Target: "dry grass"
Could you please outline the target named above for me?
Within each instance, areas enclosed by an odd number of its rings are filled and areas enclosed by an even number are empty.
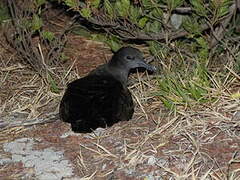
[[[239,156],[239,137],[240,135],[239,120],[234,122],[232,116],[234,112],[240,111],[239,99],[233,99],[230,93],[231,91],[230,87],[236,84],[238,78],[232,79],[232,84],[228,84],[229,89],[223,89],[217,101],[213,104],[209,104],[205,107],[201,106],[197,109],[186,110],[185,108],[169,115],[158,98],[152,96],[152,93],[156,91],[156,81],[149,76],[138,73],[135,78],[131,78],[135,83],[130,87],[136,104],[134,119],[128,123],[119,124],[99,135],[92,135],[88,143],[80,143],[80,149],[77,161],[82,173],[83,179],[89,179],[113,177],[120,177],[123,173],[127,177],[136,177],[148,179],[152,177],[157,177],[179,179],[237,179],[240,177]],[[57,112],[57,108],[61,95],[55,94],[50,91],[50,87],[43,82],[40,77],[23,65],[14,63],[10,58],[8,61],[2,61],[1,72],[1,83],[3,84],[1,92],[8,92],[8,96],[0,96],[5,98],[1,103],[1,114],[4,115],[12,112],[27,113],[27,119],[37,118],[52,112]],[[62,80],[65,84],[78,76],[72,71],[71,66],[61,74],[63,74]],[[12,128],[1,132],[1,134],[8,134],[15,137],[24,130],[24,126],[19,128]],[[222,158],[218,158],[215,154],[222,156]],[[3,138],[1,142],[6,142]]]
[[[167,114],[159,99],[151,95],[156,89],[156,81],[142,74],[137,74],[137,82],[130,87],[136,104],[136,108],[134,117],[132,121],[115,126],[113,129],[107,130],[101,135],[96,135],[91,137],[89,143],[80,143],[80,149],[78,157],[78,167],[82,172],[83,179],[89,179],[113,177],[118,177],[124,173],[131,177],[141,177],[147,179],[154,177],[158,177],[178,179],[237,179],[240,177],[239,158],[239,138],[240,134],[239,121],[233,121],[232,114],[240,110],[239,105],[239,99],[233,99],[229,93],[231,89],[221,91],[221,95],[214,104],[209,104],[205,107],[189,111],[185,109],[174,114]],[[27,113],[27,119],[37,118],[52,112],[57,112],[57,108],[61,95],[55,94],[51,92],[49,87],[42,81],[40,77],[26,67],[20,64],[14,64],[9,58],[9,61],[2,63],[1,70],[2,88],[1,92],[8,92],[8,96],[0,96],[5,98],[1,103],[1,114],[5,114],[13,112]],[[71,71],[72,65],[63,74],[62,81],[67,82],[75,79],[77,75]],[[1,132],[1,134],[7,134],[16,136],[24,131],[23,127],[19,128],[12,128]],[[217,158],[214,154],[222,155],[224,158]],[[232,83],[237,83],[236,78]],[[120,146],[115,145],[120,142]],[[210,145],[214,143],[214,147]]]
[[[51,91],[51,84],[49,84],[34,71],[26,65],[21,64],[16,54],[11,54],[7,51],[15,52],[7,46],[6,49],[2,48],[0,52],[0,75],[1,83],[0,100],[0,112],[1,116],[4,116],[12,114],[17,113],[27,114],[27,119],[34,119],[42,117],[45,117],[49,114],[57,113],[58,109],[57,107],[60,100],[62,94],[57,94]],[[71,71],[74,65],[69,65],[71,66],[65,68],[61,66],[58,70],[60,76],[61,75],[59,84],[64,86],[59,87],[62,91],[68,82],[79,77],[74,71]]]

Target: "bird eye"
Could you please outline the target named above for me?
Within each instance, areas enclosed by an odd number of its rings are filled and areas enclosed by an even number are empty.
[[[134,60],[134,57],[132,56],[126,56],[127,60]]]

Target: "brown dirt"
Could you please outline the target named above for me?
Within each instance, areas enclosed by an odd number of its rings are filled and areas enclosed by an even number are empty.
[[[72,35],[68,36],[68,42],[66,49],[66,54],[70,59],[71,60],[66,62],[71,63],[75,62],[75,69],[77,73],[81,76],[86,74],[97,67],[98,65],[103,64],[110,58],[112,54],[109,48],[108,48],[101,43],[94,43],[90,40],[87,40],[86,38],[75,35]]]

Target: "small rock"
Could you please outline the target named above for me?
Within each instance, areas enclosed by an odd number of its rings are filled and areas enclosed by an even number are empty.
[[[102,170],[105,170],[106,166],[106,165],[105,163],[102,167]]]
[[[174,27],[175,29],[179,29],[182,23],[183,16],[178,14],[173,14],[171,17],[171,23]]]
[[[157,162],[156,161],[155,157],[151,156],[150,156],[147,163],[149,164],[147,165],[153,165]]]
[[[240,111],[236,111],[233,115],[232,120],[233,121],[240,121]]]
[[[22,138],[14,141],[3,144],[3,148],[5,152],[8,152],[12,154],[11,162],[22,162],[25,167],[28,168],[32,168],[35,170],[31,173],[36,176],[37,179],[42,180],[48,179],[55,180],[61,179],[67,177],[71,177],[73,174],[73,169],[70,163],[67,159],[64,159],[64,156],[62,151],[55,151],[55,150],[51,148],[47,148],[42,150],[36,150],[33,148],[35,144],[36,139],[30,138]],[[2,161],[4,161],[3,158]]]
[[[76,136],[77,134],[78,133],[74,133],[71,129],[70,131],[66,132],[59,137],[62,138],[67,138],[69,136]]]

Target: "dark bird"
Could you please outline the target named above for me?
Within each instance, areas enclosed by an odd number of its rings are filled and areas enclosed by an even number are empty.
[[[84,77],[71,82],[68,86],[60,104],[60,118],[65,122],[71,123],[72,130],[75,132],[81,132],[83,133],[92,131],[99,127],[111,126],[115,123],[121,121],[127,121],[132,118],[134,111],[134,107],[131,94],[127,87],[128,76],[131,69],[140,68],[144,68],[153,73],[156,69],[154,66],[150,65],[145,62],[142,53],[138,49],[130,47],[123,47],[115,53],[108,63],[101,65]]]

